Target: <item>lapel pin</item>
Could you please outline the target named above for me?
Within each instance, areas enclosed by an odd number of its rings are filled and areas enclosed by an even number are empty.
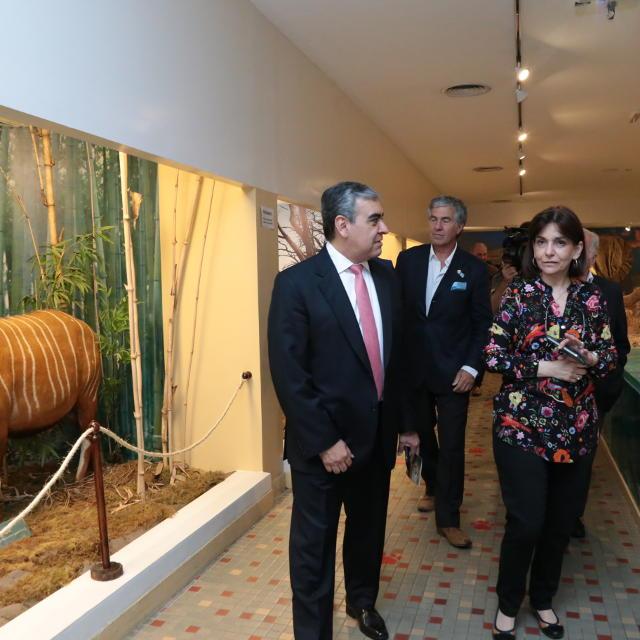
[[[461,278],[464,278],[465,277],[464,272],[460,271],[458,268],[457,273]]]

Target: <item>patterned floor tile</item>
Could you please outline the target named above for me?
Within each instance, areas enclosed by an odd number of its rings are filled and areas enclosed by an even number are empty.
[[[387,621],[391,639],[400,640],[479,640],[489,638],[496,606],[495,583],[504,516],[491,449],[491,399],[498,382],[495,377],[487,374],[481,396],[471,400],[468,428],[463,526],[471,535],[475,546],[467,551],[454,549],[436,534],[433,514],[420,514],[415,507],[421,491],[409,482],[399,464],[392,477],[387,535],[378,608]],[[201,575],[127,636],[131,640],[196,640],[203,637],[218,640],[293,640],[287,552],[291,494],[283,494],[271,512],[213,562]],[[565,625],[568,640],[640,639],[640,532],[606,456],[600,451],[595,464],[590,499],[585,521],[588,533],[586,540],[571,542],[566,554],[561,585],[554,604]],[[353,620],[345,616],[342,565],[338,564],[336,578],[334,633],[335,640],[360,640],[364,637]],[[543,638],[531,613],[524,607],[518,618],[518,638]]]

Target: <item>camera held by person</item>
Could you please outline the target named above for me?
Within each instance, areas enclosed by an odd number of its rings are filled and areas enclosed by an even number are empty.
[[[528,241],[528,230],[529,222],[525,222],[518,227],[505,227],[505,237],[502,244],[503,251],[500,271],[493,276],[491,284],[491,304],[494,315],[499,307],[502,296],[506,288],[516,275],[520,273],[522,266],[523,257]]]

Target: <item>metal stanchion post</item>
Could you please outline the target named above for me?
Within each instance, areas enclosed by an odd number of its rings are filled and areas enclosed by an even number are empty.
[[[96,503],[98,514],[98,521],[100,540],[101,564],[92,565],[90,572],[92,579],[100,581],[107,581],[120,577],[123,573],[123,568],[121,564],[110,560],[105,499],[102,469],[100,442],[100,424],[94,420],[89,425],[95,431],[91,436],[91,453],[94,475],[96,494]]]

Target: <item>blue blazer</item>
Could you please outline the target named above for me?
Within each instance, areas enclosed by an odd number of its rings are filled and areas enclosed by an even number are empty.
[[[488,340],[488,332],[492,319],[488,271],[484,263],[458,246],[447,271],[434,292],[428,315],[426,311],[426,287],[429,264],[430,244],[409,248],[398,255],[396,270],[400,280],[404,315],[404,354],[408,385],[414,388],[425,386],[434,393],[445,393],[451,391],[454,377],[463,365],[468,365],[480,372],[482,368],[482,351]]]

